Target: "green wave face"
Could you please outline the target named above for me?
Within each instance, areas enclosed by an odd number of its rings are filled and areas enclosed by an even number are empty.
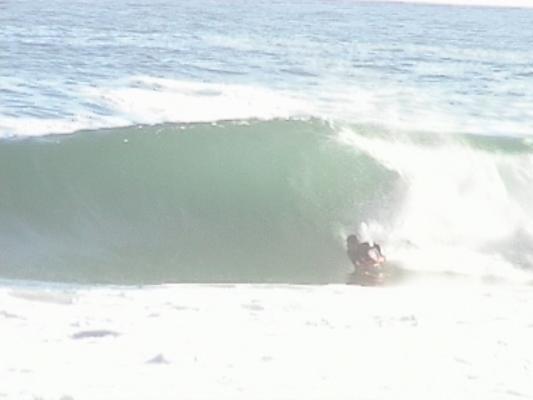
[[[314,283],[342,281],[349,265],[345,256],[343,234],[366,216],[391,210],[397,176],[366,155],[338,143],[330,126],[320,121],[275,121],[264,122],[176,125],[125,128],[32,139],[0,142],[0,276],[4,278],[67,281],[87,283],[236,282],[261,282]]]

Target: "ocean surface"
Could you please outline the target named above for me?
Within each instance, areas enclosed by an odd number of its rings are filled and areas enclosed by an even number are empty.
[[[0,1],[0,332],[0,399],[221,399],[484,398],[533,397],[531,352],[533,277],[533,9],[322,0],[270,1],[161,0],[29,1]],[[404,279],[377,289],[345,285],[351,266],[345,251],[345,237],[355,232],[365,239],[380,243],[390,264]]]

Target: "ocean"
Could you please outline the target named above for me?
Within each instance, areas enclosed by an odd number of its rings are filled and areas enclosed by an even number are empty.
[[[235,399],[470,398],[501,399],[513,396],[533,398],[530,380],[533,364],[530,337],[533,332],[533,70],[533,9],[352,1],[299,0],[289,1],[73,0],[28,1],[0,2],[0,330],[0,399]],[[376,288],[346,285],[351,268],[344,242],[351,232],[382,246],[388,262],[403,278]]]

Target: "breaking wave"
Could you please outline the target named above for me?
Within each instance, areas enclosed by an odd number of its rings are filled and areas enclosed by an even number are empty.
[[[263,121],[253,119],[215,123],[171,124],[108,129],[63,136],[0,140],[0,276],[6,278],[103,283],[220,282],[269,282],[314,283],[343,282],[350,267],[344,253],[344,235],[366,225],[365,237],[382,242],[391,261],[406,269],[450,271],[480,275],[512,276],[527,273],[532,261],[531,190],[533,159],[530,145],[523,139],[467,137],[457,139],[430,137],[395,137],[368,126],[339,126],[320,120],[274,119]]]

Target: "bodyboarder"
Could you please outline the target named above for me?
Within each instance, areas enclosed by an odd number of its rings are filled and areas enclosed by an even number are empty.
[[[365,275],[379,273],[380,271],[380,267],[384,264],[385,259],[378,244],[371,245],[367,242],[360,242],[356,235],[352,234],[347,237],[347,254],[355,269],[355,273],[361,273]]]

